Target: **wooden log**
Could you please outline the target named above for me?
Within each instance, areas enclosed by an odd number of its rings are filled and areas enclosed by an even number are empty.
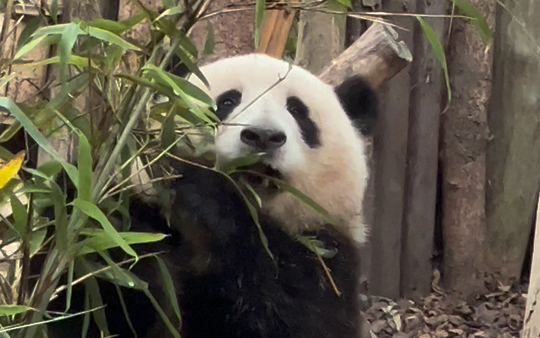
[[[368,80],[374,87],[379,87],[400,72],[412,60],[412,56],[407,46],[403,41],[399,41],[397,32],[389,26],[377,23],[372,25],[362,36],[321,71],[320,78],[332,85],[336,85],[340,83],[345,79],[353,74],[362,76]]]
[[[487,119],[490,134],[486,154],[486,219],[487,225],[485,258],[489,268],[502,283],[509,284],[519,279],[535,211],[537,190],[540,182],[540,138],[538,132],[540,128],[540,119],[538,115],[540,108],[540,83],[537,76],[540,71],[540,60],[535,39],[540,31],[540,1],[519,1],[508,3],[508,8],[497,7],[497,28],[494,35],[493,89]],[[519,23],[515,18],[520,17]]]
[[[533,250],[531,272],[529,282],[530,283],[527,296],[526,309],[524,319],[524,326],[521,334],[521,338],[532,338],[540,336],[540,302],[537,300],[540,295],[540,218],[540,199],[536,207],[536,226]]]

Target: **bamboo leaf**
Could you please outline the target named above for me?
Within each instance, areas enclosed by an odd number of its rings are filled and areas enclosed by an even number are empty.
[[[204,48],[203,54],[207,55],[211,55],[214,51],[215,45],[215,34],[213,25],[209,22],[207,24],[207,36]]]
[[[209,87],[209,85],[208,81],[204,76],[200,70],[184,51],[181,47],[177,47],[175,51],[177,56],[178,56],[184,65],[194,74],[205,84],[205,86]]]
[[[115,44],[119,46],[125,50],[132,50],[141,51],[141,49],[133,44],[128,42],[116,35],[108,31],[93,27],[88,27],[88,34],[91,36],[101,40],[107,42]]]
[[[255,15],[255,48],[258,48],[260,43],[260,39],[262,34],[262,26],[265,14],[266,7],[266,0],[256,0]]]
[[[26,131],[39,146],[50,154],[57,161],[62,164],[62,165],[68,174],[71,180],[76,184],[78,183],[78,176],[77,169],[72,165],[63,160],[63,158],[58,154],[54,148],[33,123],[11,99],[6,97],[0,97],[0,108],[3,108],[9,112],[19,121]]]
[[[0,305],[0,316],[10,316],[23,313],[29,311],[35,311],[35,309],[31,307],[27,306],[19,305]]]
[[[78,161],[79,183],[77,187],[78,194],[78,198],[87,201],[91,201],[92,197],[93,175],[92,171],[93,165],[92,154],[92,150],[90,145],[87,139],[83,133],[79,130],[75,128],[75,131],[78,136],[79,140],[78,157]]]
[[[26,227],[27,223],[28,215],[26,208],[15,194],[13,194],[10,199],[13,215],[15,222],[14,224],[15,228],[19,234],[27,234]],[[25,238],[25,235],[22,236]]]
[[[486,18],[476,7],[466,0],[450,0],[456,5],[463,14],[472,18],[474,23],[477,27],[485,40],[490,44],[492,40],[492,33]]]
[[[446,82],[448,101],[449,103],[451,100],[451,90],[447,63],[444,48],[439,36],[427,21],[418,16],[417,18],[427,39],[431,46],[435,55],[441,64],[442,65],[445,78]]]
[[[58,52],[60,59],[60,78],[63,85],[67,82],[68,74],[68,61],[71,57],[73,47],[81,30],[78,24],[72,23],[66,27],[66,28],[62,33],[61,39],[59,43]]]
[[[20,48],[16,54],[14,58],[16,60],[20,59],[31,51],[48,37],[44,34],[43,36],[39,36],[34,38]]]
[[[118,246],[120,245],[105,232],[96,230],[91,232],[91,237],[90,237],[82,242],[83,247],[78,254],[83,255],[99,251],[104,251]],[[164,239],[167,235],[155,233],[133,232],[120,232],[119,235],[128,245],[134,244],[151,243],[160,241]],[[85,234],[84,230],[82,233]]]
[[[173,16],[180,14],[182,14],[185,12],[185,8],[182,6],[177,6],[169,8],[159,15],[154,21],[155,22],[160,20],[166,17]]]
[[[168,296],[174,311],[180,323],[181,323],[182,319],[180,308],[176,291],[173,280],[165,263],[159,256],[155,256],[159,266],[165,286],[166,290]]]
[[[58,4],[58,0],[53,0],[51,5],[50,14],[51,18],[52,18],[54,23],[57,24],[58,24],[58,8],[59,8]]]
[[[108,31],[114,34],[120,34],[124,32],[124,31],[128,29],[128,26],[120,22],[113,21],[107,19],[100,18],[89,21],[87,21],[86,24],[91,27],[97,28],[103,30]]]
[[[17,44],[17,51],[31,39],[31,35],[38,29],[41,23],[41,18],[42,17],[38,16],[30,20],[20,34]]]
[[[126,242],[114,228],[107,218],[99,208],[94,204],[77,198],[73,201],[73,205],[80,210],[90,217],[94,219],[100,223],[103,229],[111,239],[127,253],[134,257],[138,257],[136,253]]]
[[[23,162],[25,157],[25,152],[21,151],[11,160],[5,164],[0,167],[0,190],[18,173]]]

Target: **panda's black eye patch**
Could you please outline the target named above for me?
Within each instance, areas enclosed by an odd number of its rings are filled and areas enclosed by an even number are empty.
[[[226,119],[231,112],[241,103],[242,95],[238,90],[229,90],[219,95],[216,101],[217,107],[216,114],[218,118],[222,121]]]
[[[319,134],[319,130],[317,126],[313,120],[309,116],[309,109],[298,97],[292,96],[287,98],[286,105],[287,109],[296,121],[300,129],[303,139],[310,148],[318,148],[321,144]]]

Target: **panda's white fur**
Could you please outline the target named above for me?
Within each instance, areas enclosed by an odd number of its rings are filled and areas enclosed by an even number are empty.
[[[357,242],[364,243],[366,239],[366,227],[363,221],[363,201],[369,173],[365,153],[365,141],[344,111],[332,87],[304,69],[263,54],[250,54],[225,59],[200,68],[211,87],[206,87],[198,77],[191,76],[190,81],[208,93],[214,99],[227,90],[236,89],[242,93],[242,101],[227,118],[216,136],[215,149],[218,156],[228,161],[248,155],[253,149],[242,143],[239,133],[247,126],[281,129],[287,135],[287,142],[270,158],[265,159],[266,164],[281,172],[285,181],[312,198],[345,225]],[[322,217],[304,202],[287,192],[282,192],[263,201],[263,210],[277,218],[292,235],[307,229],[314,229],[324,224]],[[286,108],[286,99],[291,96],[296,96],[308,107],[310,116],[320,130],[321,147],[310,148],[303,140],[297,123]]]

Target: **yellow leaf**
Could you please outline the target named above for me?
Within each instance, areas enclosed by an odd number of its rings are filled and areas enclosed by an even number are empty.
[[[21,151],[11,160],[5,164],[0,167],[0,189],[2,189],[18,172],[20,168],[25,157],[25,152]]]

